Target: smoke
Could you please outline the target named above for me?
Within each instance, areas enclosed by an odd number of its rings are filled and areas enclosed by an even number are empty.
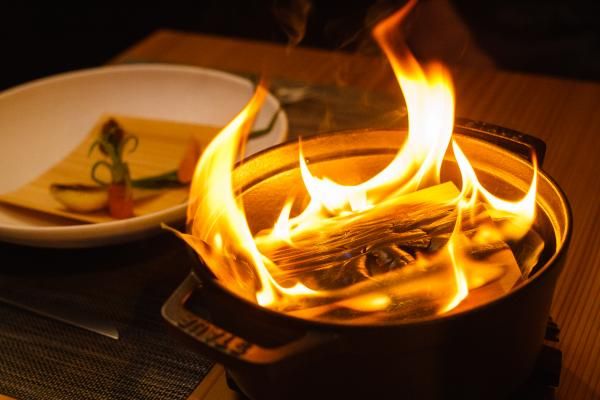
[[[311,0],[278,0],[273,7],[273,14],[288,38],[288,46],[295,46],[299,44],[305,36],[308,17],[312,8]]]
[[[295,127],[294,135],[344,129],[361,129],[366,127],[393,128],[405,125],[406,111],[400,93],[393,90],[389,93],[372,87],[379,79],[365,80],[360,89],[354,87],[355,82],[364,74],[364,70],[358,70],[352,60],[344,56],[345,51],[373,57],[374,62],[370,70],[372,76],[384,76],[390,72],[387,63],[371,36],[371,30],[378,22],[399,8],[406,0],[375,0],[371,2],[364,1],[364,7],[352,6],[352,1],[346,6],[337,6],[340,2],[320,2],[308,0],[273,0],[272,13],[288,40],[288,53],[294,52],[294,48],[303,40],[308,29],[326,45],[342,51],[318,67],[327,72],[332,84],[308,86],[297,82],[278,81],[271,89],[285,106],[286,111],[294,121]],[[313,116],[296,121],[294,116],[300,114]]]
[[[405,0],[375,0],[363,7],[355,8],[348,12],[331,15],[331,17],[324,26],[323,31],[325,39],[334,47],[339,50],[349,51],[372,56],[380,53],[378,48],[371,37],[371,31],[377,23],[401,7]]]

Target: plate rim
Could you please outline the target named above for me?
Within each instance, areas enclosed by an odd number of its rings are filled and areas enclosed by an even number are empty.
[[[149,235],[160,228],[159,222],[170,223],[178,222],[185,218],[185,213],[187,206],[187,202],[160,211],[131,218],[97,223],[85,223],[62,226],[22,226],[0,223],[0,241],[44,247],[59,247],[64,248],[87,247],[94,247],[125,242]],[[163,72],[168,71],[200,74],[235,83],[249,88],[253,87],[251,81],[240,76],[224,71],[190,65],[186,65],[162,63],[135,63],[94,67],[64,72],[40,78],[13,87],[0,92],[0,99],[50,83],[60,82],[65,80],[124,71],[129,72],[139,70],[147,71],[152,70]],[[268,93],[265,101],[280,109],[278,118],[283,128],[280,133],[275,144],[280,143],[286,140],[288,128],[288,120],[285,111],[280,107],[280,103],[272,93]],[[55,234],[62,237],[54,238]],[[35,233],[35,237],[30,236]]]

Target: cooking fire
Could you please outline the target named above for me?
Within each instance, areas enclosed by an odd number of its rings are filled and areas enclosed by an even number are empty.
[[[503,295],[528,278],[544,247],[544,242],[532,228],[536,217],[537,166],[534,155],[531,184],[509,199],[499,197],[481,183],[467,156],[452,136],[454,120],[454,96],[450,73],[440,64],[420,65],[408,49],[397,29],[415,3],[411,2],[375,27],[373,36],[389,60],[404,96],[408,113],[408,129],[402,145],[386,167],[358,182],[345,182],[343,176],[333,179],[320,173],[323,168],[305,157],[300,143],[297,171],[301,176],[304,187],[289,187],[290,195],[268,228],[252,229],[245,212],[242,199],[234,188],[232,170],[243,149],[249,131],[266,95],[266,90],[261,84],[247,105],[208,146],[197,165],[191,188],[188,222],[189,234],[178,234],[194,248],[220,283],[231,291],[261,306],[303,318],[352,323],[388,322],[456,312],[490,301]],[[459,172],[455,181],[444,178],[447,165],[457,165]]]

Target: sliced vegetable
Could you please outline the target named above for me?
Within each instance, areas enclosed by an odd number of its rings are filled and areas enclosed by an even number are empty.
[[[50,188],[50,192],[57,201],[70,210],[84,213],[97,211],[108,208],[109,204],[109,186],[103,186],[79,184],[52,184]],[[162,190],[150,187],[144,188],[139,188],[133,187],[131,190],[133,201],[146,200],[162,193]]]
[[[50,191],[54,198],[68,209],[79,212],[91,212],[100,210],[106,207],[108,202],[108,193],[105,187],[79,184],[51,184]]]
[[[177,187],[186,186],[187,184],[179,180],[178,175],[178,170],[173,170],[166,173],[158,175],[152,176],[136,179],[132,179],[130,182],[132,187],[138,189],[159,189]]]
[[[120,219],[129,218],[134,216],[133,204],[134,205],[133,195],[130,187],[126,184],[111,183],[108,187],[108,204],[110,215],[115,218]]]

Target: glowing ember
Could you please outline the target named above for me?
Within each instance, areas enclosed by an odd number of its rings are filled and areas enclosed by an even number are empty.
[[[231,172],[266,93],[261,84],[246,107],[209,145],[198,163],[191,188],[191,200],[188,212],[189,234],[180,234],[200,255],[219,281],[231,290],[263,306],[307,318],[335,319],[358,323],[423,316],[448,312],[458,307],[473,289],[483,301],[499,296],[512,288],[521,279],[521,272],[505,240],[515,241],[529,232],[535,217],[537,166],[530,189],[520,201],[509,201],[496,197],[481,185],[473,168],[452,136],[454,114],[454,98],[450,75],[441,65],[434,64],[422,69],[395,30],[415,3],[411,3],[379,24],[372,33],[391,63],[407,104],[409,128],[404,144],[390,163],[371,178],[357,185],[342,185],[330,179],[313,175],[300,148],[299,169],[310,200],[302,212],[292,217],[294,198],[286,202],[272,228],[252,235],[240,199],[233,193]],[[460,191],[450,182],[440,183],[440,172],[450,142],[462,179]]]

